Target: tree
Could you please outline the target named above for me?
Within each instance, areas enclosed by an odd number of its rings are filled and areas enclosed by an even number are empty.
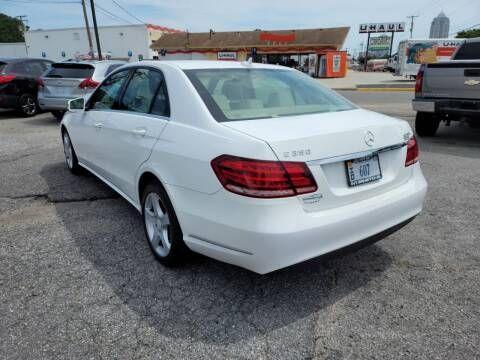
[[[24,31],[24,25],[22,21],[16,18],[14,18],[0,12],[0,43],[23,42],[25,41],[23,33]]]
[[[471,38],[480,37],[480,28],[476,29],[464,30],[457,33],[456,38]]]

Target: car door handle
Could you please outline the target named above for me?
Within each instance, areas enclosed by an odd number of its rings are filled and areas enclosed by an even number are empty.
[[[99,129],[103,127],[103,123],[99,122],[97,123],[95,123],[94,126]]]
[[[136,129],[132,130],[132,132],[134,135],[145,136],[147,131],[148,130],[141,128]]]

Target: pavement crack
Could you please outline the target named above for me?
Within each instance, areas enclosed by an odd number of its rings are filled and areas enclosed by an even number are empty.
[[[31,199],[36,200],[41,199],[45,200],[49,203],[55,204],[64,203],[88,202],[116,199],[119,197],[114,195],[104,196],[97,196],[85,197],[69,199],[62,199],[52,198],[47,194],[24,194],[26,195],[12,196],[6,196],[0,197],[0,199],[5,200],[12,200]]]

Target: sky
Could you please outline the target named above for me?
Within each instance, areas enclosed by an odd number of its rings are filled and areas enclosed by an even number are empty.
[[[366,35],[358,33],[359,23],[396,22],[406,22],[409,28],[409,15],[416,15],[413,34],[413,38],[428,38],[431,21],[442,10],[450,19],[450,31],[454,37],[454,32],[480,23],[480,0],[399,0],[393,1],[381,0],[355,1],[349,0],[331,1],[319,0],[205,0],[199,1],[185,0],[96,0],[98,26],[144,22],[197,32],[213,30],[219,31],[263,29],[261,30],[316,28],[343,26],[351,26],[344,48],[353,53],[360,50],[360,44],[366,41]],[[26,15],[31,29],[45,29],[84,26],[81,4],[79,0],[0,0],[0,11],[11,16]],[[405,32],[396,35],[396,43],[400,40],[408,38],[409,34]]]

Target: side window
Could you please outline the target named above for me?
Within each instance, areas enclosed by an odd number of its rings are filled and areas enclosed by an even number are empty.
[[[127,78],[129,74],[129,70],[125,70],[112,75],[104,81],[101,85],[94,93],[90,99],[88,108],[92,109],[101,110],[111,109],[113,108],[118,97],[121,89],[124,82]]]
[[[17,63],[13,63],[11,67],[11,72],[15,74],[24,75],[28,74],[27,73],[27,71],[25,63],[19,62],[15,62]]]
[[[133,74],[128,84],[121,101],[120,106],[122,110],[144,113],[149,113],[153,101],[163,77],[162,74],[156,71],[145,69],[137,69]]]
[[[170,108],[167,90],[165,81],[163,78],[160,86],[155,97],[151,110],[151,114],[167,117],[171,116],[170,115]]]
[[[34,76],[37,77],[41,76],[45,69],[44,68],[41,62],[32,61],[28,63],[27,64],[27,70],[29,74]]]

